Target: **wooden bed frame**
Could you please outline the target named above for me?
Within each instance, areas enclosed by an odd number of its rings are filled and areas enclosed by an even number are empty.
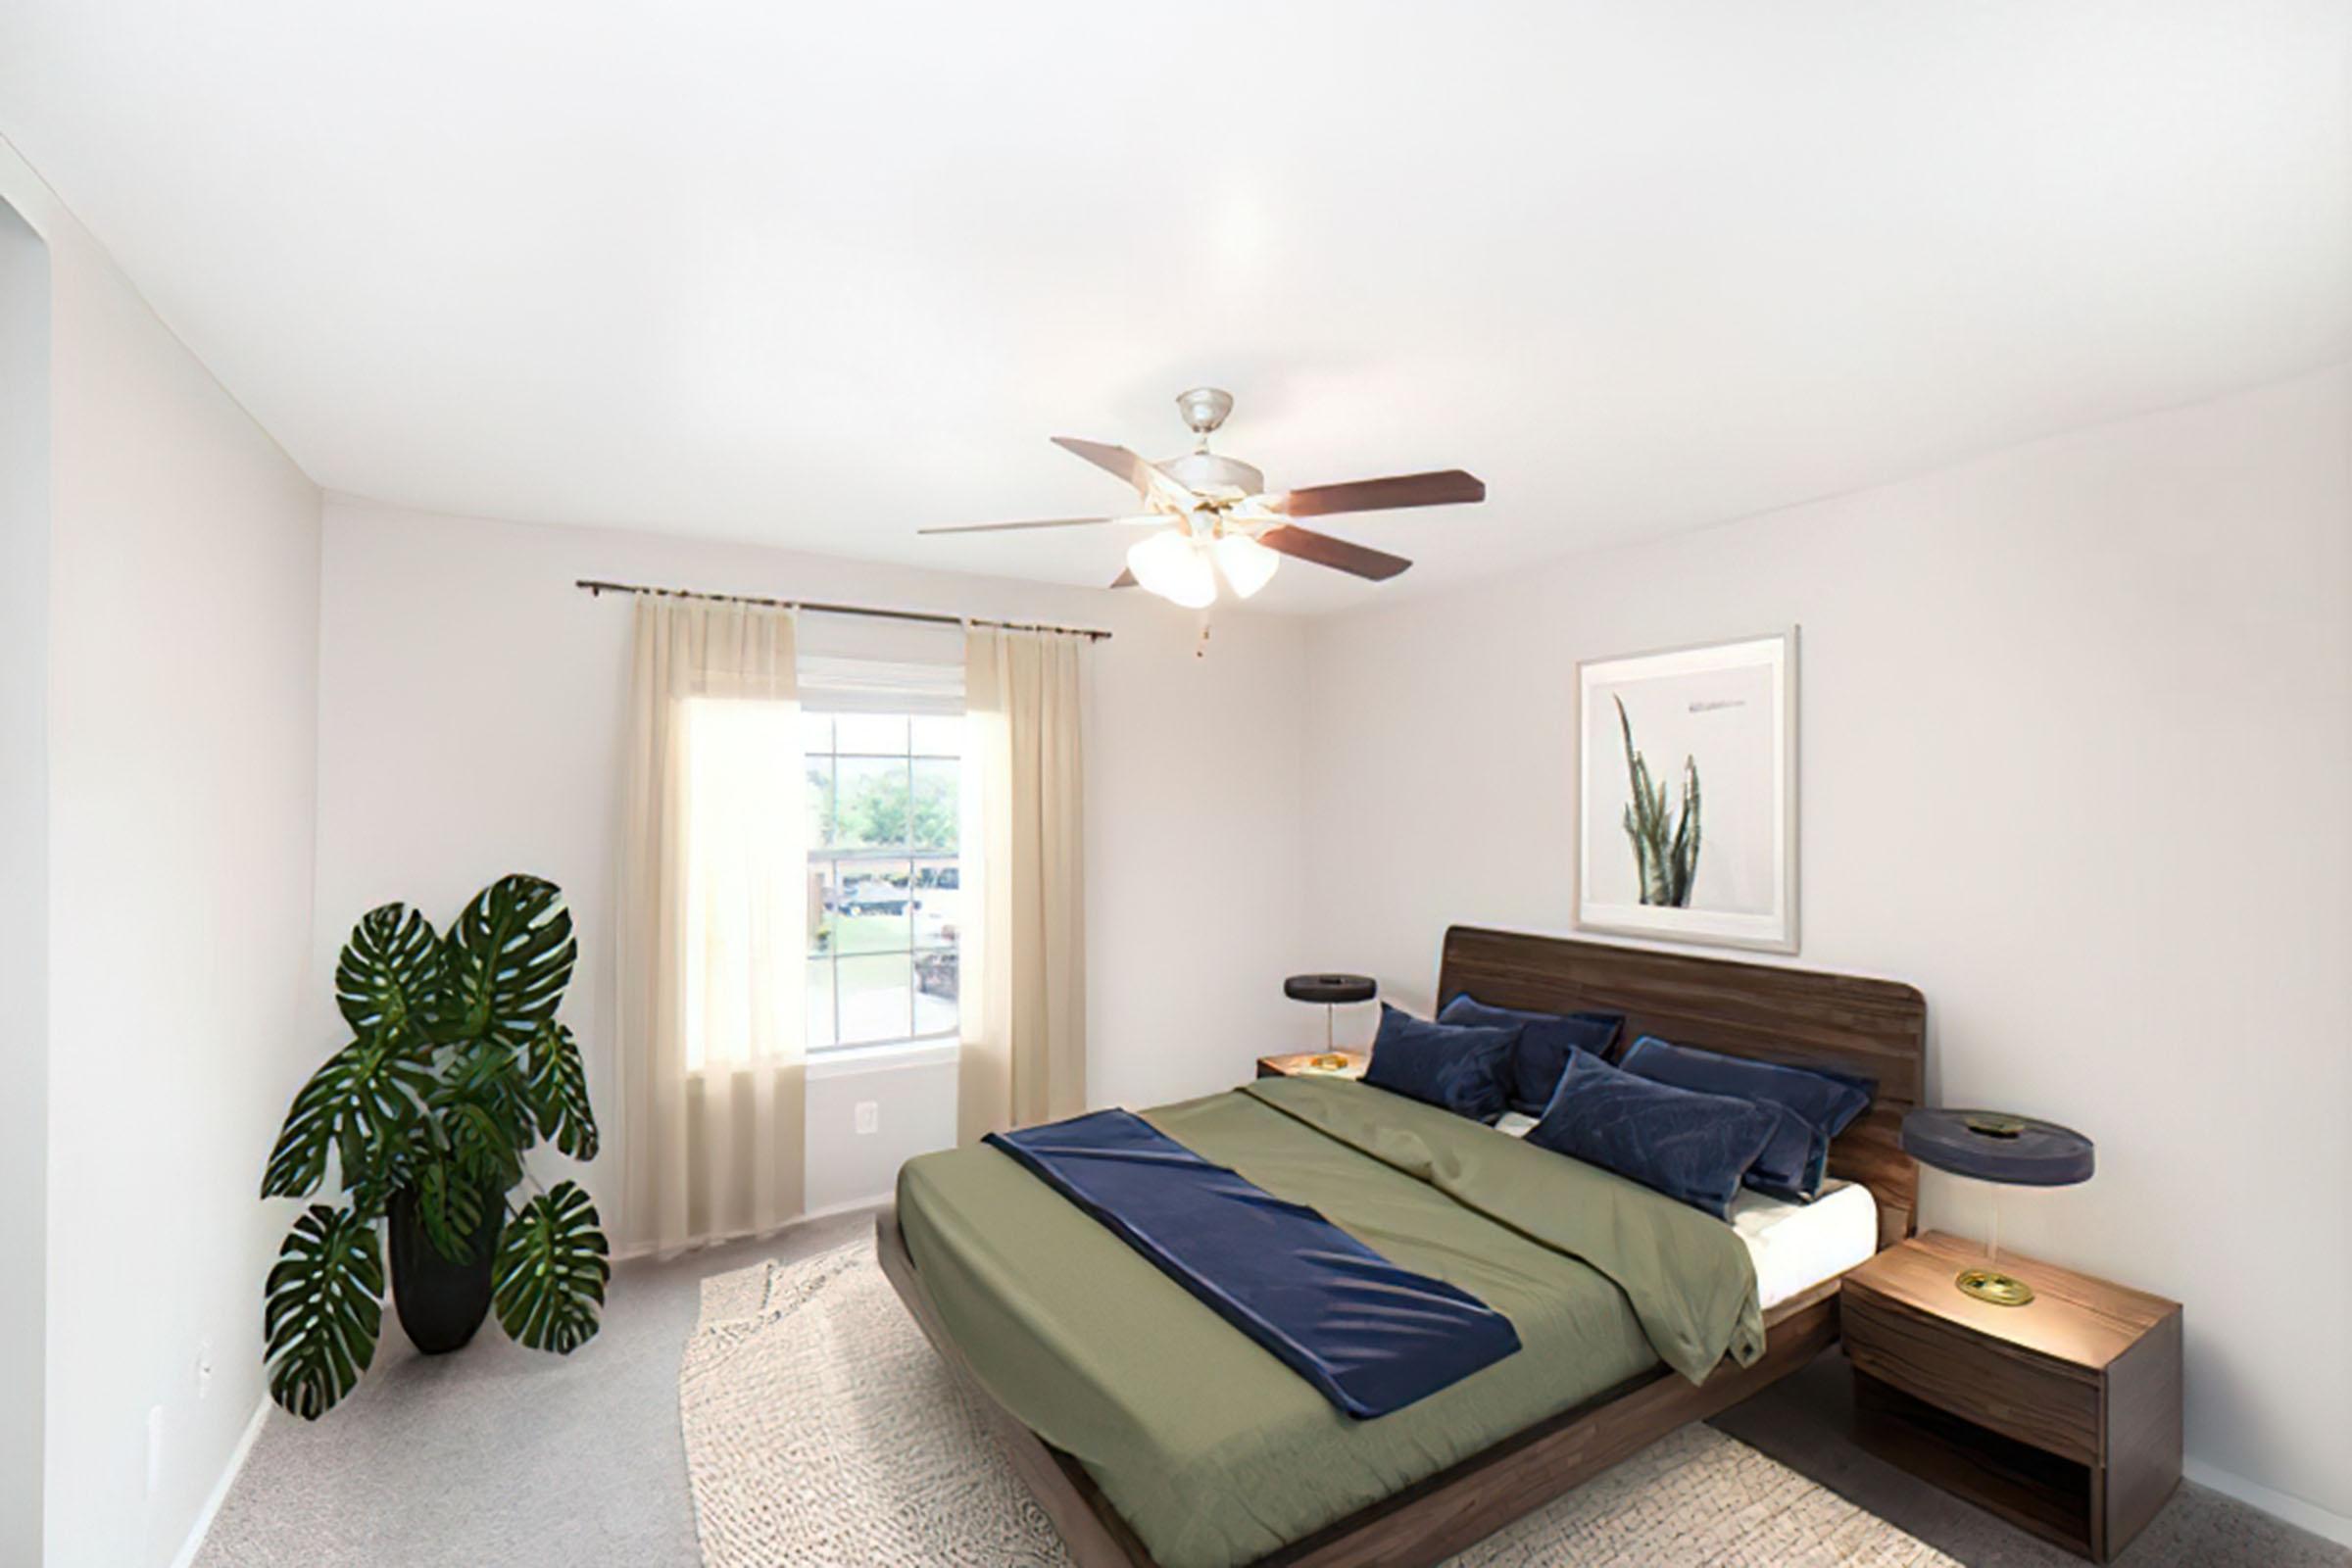
[[[1899,1122],[1924,1093],[1925,1003],[1916,989],[1898,983],[1492,930],[1453,926],[1445,936],[1438,994],[1444,1000],[1466,990],[1491,1004],[1546,1011],[1603,1008],[1627,1013],[1627,1042],[1645,1034],[1729,1054],[1870,1075],[1879,1084],[1872,1106],[1832,1145],[1829,1172],[1871,1187],[1879,1206],[1882,1249],[1913,1233],[1918,1167],[1898,1147]],[[1660,1366],[1532,1427],[1263,1558],[1251,1568],[1429,1568],[1689,1422],[1713,1415],[1803,1366],[1838,1337],[1838,1281],[1832,1279],[1765,1313],[1766,1351],[1748,1368],[1726,1361],[1697,1386]],[[877,1218],[877,1251],[882,1268],[944,1361],[973,1395],[1008,1459],[1055,1526],[1078,1568],[1160,1568],[1077,1460],[1045,1442],[988,1393],[947,1330],[906,1248],[893,1209]]]

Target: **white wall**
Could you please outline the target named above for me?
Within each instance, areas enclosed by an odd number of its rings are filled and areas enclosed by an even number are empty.
[[[51,282],[51,509],[48,662],[48,1152],[44,1529],[50,1565],[164,1564],[177,1551],[253,1414],[265,1387],[258,1355],[262,1282],[285,1218],[256,1200],[260,1173],[302,1048],[295,1026],[310,950],[315,774],[318,492],[171,334],[32,172],[0,145],[0,192],[48,243]],[[150,1411],[161,1411],[153,1486],[149,1487]],[[214,1375],[199,1388],[199,1348],[210,1345]]]
[[[1285,616],[1220,616],[1206,660],[1193,658],[1196,618],[1141,596],[909,569],[671,537],[436,516],[330,497],[323,558],[318,895],[314,965],[326,966],[355,917],[380,901],[408,900],[443,923],[479,885],[508,870],[531,869],[567,889],[583,953],[564,1013],[581,1039],[610,1140],[582,1177],[612,1226],[627,1129],[617,1124],[612,1024],[612,906],[631,619],[626,598],[592,598],[571,586],[581,576],[1099,626],[1117,633],[1090,654],[1087,702],[1089,1085],[1093,1102],[1144,1105],[1229,1087],[1249,1076],[1253,1055],[1297,1041],[1303,1011],[1280,998],[1280,979],[1295,966],[1300,874],[1302,629]],[[954,1067],[931,1064],[813,1078],[808,1092],[809,1205],[821,1208],[885,1195],[905,1155],[954,1141]],[[894,629],[811,614],[803,621],[803,647],[852,651]],[[860,1138],[849,1130],[858,1100],[879,1103],[881,1132]],[[323,1053],[334,1018],[323,995],[312,1009]]]
[[[1316,961],[1370,968],[1394,996],[1428,1002],[1442,930],[1452,920],[1565,933],[1573,927],[1571,683],[1576,660],[1802,625],[1801,761],[1804,966],[1899,977],[1921,986],[1931,1005],[1930,1086],[1942,1102],[2012,1107],[2075,1125],[2097,1139],[2100,1173],[2088,1186],[2007,1200],[2003,1234],[2019,1248],[2184,1300],[2191,1457],[2340,1515],[2352,1515],[2352,1243],[2341,1201],[2352,1186],[2352,371],[2343,368],[2239,396],[2027,446],[1925,477],[1623,551],[1584,556],[1430,601],[1315,623],[1309,639],[1307,928]],[[1925,1222],[1982,1236],[1983,1197],[1930,1173]]]
[[[0,200],[0,1565],[35,1561],[40,1549],[45,1356],[47,1091],[48,832],[49,285],[46,246],[6,202]]]

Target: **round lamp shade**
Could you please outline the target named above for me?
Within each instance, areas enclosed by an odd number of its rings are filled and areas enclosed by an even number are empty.
[[[1349,974],[1316,973],[1291,976],[1284,983],[1285,996],[1293,1000],[1327,1004],[1353,1004],[1371,1001],[1377,996],[1377,984],[1371,977]]]
[[[2094,1171],[2093,1144],[2086,1136],[2055,1123],[1994,1111],[1922,1107],[1906,1114],[1900,1127],[1903,1152],[1922,1162],[1953,1174],[2006,1185],[2062,1186],[2087,1181]]]

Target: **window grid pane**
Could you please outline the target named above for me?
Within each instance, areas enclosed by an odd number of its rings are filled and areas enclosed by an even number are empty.
[[[839,1037],[842,1045],[886,1043],[912,1037],[911,959],[906,952],[894,954],[838,956],[834,959]]]
[[[918,951],[953,950],[956,944],[961,901],[959,863],[951,858],[916,860],[913,879],[914,901],[912,912],[913,945]]]

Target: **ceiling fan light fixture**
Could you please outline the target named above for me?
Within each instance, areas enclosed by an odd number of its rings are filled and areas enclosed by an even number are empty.
[[[1140,540],[1127,553],[1128,567],[1141,588],[1190,610],[1208,607],[1216,598],[1216,580],[1208,559],[1183,530],[1170,529]]]
[[[1222,535],[1212,547],[1216,565],[1236,594],[1244,600],[1250,598],[1270,581],[1280,564],[1281,556],[1249,534],[1235,532]]]

